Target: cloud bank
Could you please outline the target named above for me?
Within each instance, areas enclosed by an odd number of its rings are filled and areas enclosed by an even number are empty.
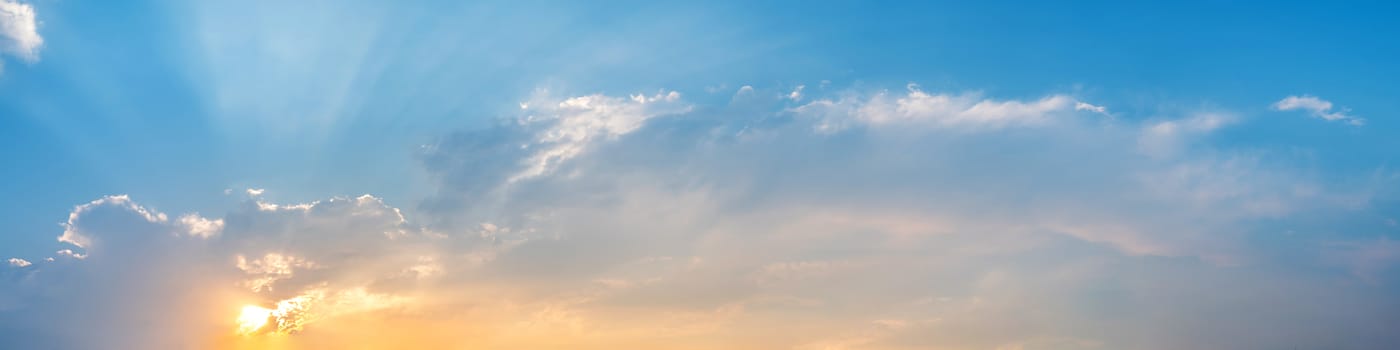
[[[663,348],[668,349],[975,349],[1378,348],[1400,341],[1388,326],[1400,322],[1393,219],[1378,204],[1394,199],[1396,175],[1382,172],[1323,178],[1289,155],[1212,146],[1210,135],[1248,121],[1222,110],[1167,117],[1108,118],[1108,108],[1062,93],[1021,100],[927,91],[912,85],[900,90],[784,91],[745,87],[723,104],[700,104],[673,90],[627,96],[592,95],[556,97],[541,91],[491,129],[452,132],[421,148],[419,156],[437,191],[414,207],[414,218],[375,196],[341,197],[303,204],[271,204],[252,192],[240,206],[219,217],[166,214],[117,195],[75,207],[59,239],[70,253],[5,270],[0,305],[0,339],[22,339],[30,347],[228,348],[386,346],[563,349]]]

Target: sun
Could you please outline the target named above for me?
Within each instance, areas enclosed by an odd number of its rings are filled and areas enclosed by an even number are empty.
[[[242,335],[249,335],[256,334],[263,330],[269,323],[272,317],[273,310],[251,305],[243,306],[243,308],[237,320],[238,328],[237,332]]]

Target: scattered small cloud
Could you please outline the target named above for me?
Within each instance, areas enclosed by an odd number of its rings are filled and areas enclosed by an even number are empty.
[[[1306,95],[1300,96],[1289,96],[1273,104],[1272,108],[1279,111],[1285,111],[1300,110],[1308,112],[1311,116],[1329,121],[1336,121],[1359,126],[1365,123],[1364,119],[1348,114],[1351,110],[1344,108],[1334,110],[1334,106],[1332,102],[1314,96]]]
[[[86,254],[78,253],[71,249],[62,249],[55,252],[55,256],[68,258],[81,260],[86,258]],[[52,262],[53,258],[50,258],[48,260]]]
[[[1075,110],[1082,111],[1089,111],[1101,114],[1107,114],[1107,110],[1106,107],[1094,105],[1089,103],[1076,101],[1075,106]]]
[[[803,92],[805,85],[799,85],[787,95],[787,99],[794,101],[794,102],[799,101],[804,97]]]

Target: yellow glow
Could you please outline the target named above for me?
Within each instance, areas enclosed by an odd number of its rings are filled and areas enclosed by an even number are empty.
[[[272,317],[273,310],[251,305],[244,306],[237,320],[238,324],[238,333],[242,335],[250,335],[255,334],[264,329],[267,325]]]
[[[313,301],[314,296],[300,296],[278,302],[275,310],[252,305],[244,306],[237,320],[237,333],[246,336],[266,333],[281,334],[290,334],[301,330],[305,323],[310,321],[310,316],[307,312],[308,304]]]
[[[244,306],[237,320],[237,334],[246,336],[262,334],[292,334],[302,331],[307,324],[326,318],[370,312],[400,306],[409,302],[408,298],[390,295],[369,293],[363,288],[353,288],[329,293],[324,289],[314,289],[303,292],[301,295],[277,302],[274,310],[252,305]]]

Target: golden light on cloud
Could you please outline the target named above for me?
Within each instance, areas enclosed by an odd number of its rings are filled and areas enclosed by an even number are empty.
[[[304,295],[278,302],[276,310],[250,305],[244,307],[237,319],[238,328],[237,333],[241,335],[253,335],[265,333],[288,334],[301,330],[305,323],[310,321],[307,311],[311,302],[318,298],[314,295]]]
[[[264,334],[292,334],[300,331],[308,324],[323,318],[374,311],[404,305],[409,299],[402,297],[370,293],[361,288],[354,288],[329,294],[323,289],[315,289],[305,292],[301,295],[277,302],[275,310],[252,305],[244,306],[236,320],[237,326],[236,333],[245,336]]]

